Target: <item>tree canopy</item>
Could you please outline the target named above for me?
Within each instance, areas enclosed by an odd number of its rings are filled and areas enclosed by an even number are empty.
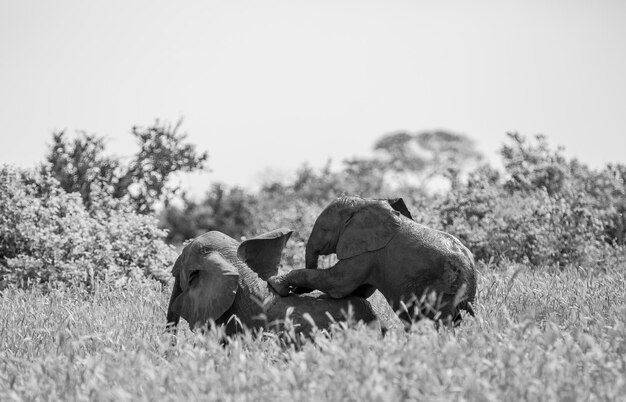
[[[196,146],[186,141],[187,134],[180,132],[182,119],[174,125],[157,121],[148,127],[133,126],[131,133],[140,148],[126,163],[123,159],[105,155],[105,138],[80,131],[74,139],[67,138],[65,131],[55,132],[46,159],[49,164],[42,169],[50,169],[53,176],[58,179],[65,192],[79,192],[86,206],[90,207],[93,202],[92,197],[95,190],[100,189],[115,198],[127,197],[136,211],[142,214],[154,212],[155,205],[158,201],[167,202],[177,189],[167,185],[175,172],[188,172],[204,169],[208,158],[207,152],[196,151]]]

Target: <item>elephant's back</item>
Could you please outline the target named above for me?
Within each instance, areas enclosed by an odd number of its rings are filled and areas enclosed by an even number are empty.
[[[419,224],[413,221],[404,220],[399,230],[401,235],[397,236],[398,242],[396,249],[412,250],[423,257],[428,257],[432,263],[444,259],[453,261],[457,265],[463,265],[465,269],[469,269],[473,267],[474,263],[473,256],[469,249],[456,237],[448,233]]]
[[[405,267],[406,276],[405,281],[407,290],[418,290],[419,293],[429,287],[445,293],[455,294],[462,286],[466,286],[466,296],[470,302],[474,300],[476,283],[474,258],[470,250],[457,238],[451,234],[428,227],[405,219],[400,229],[402,235],[398,239],[395,249],[389,252],[397,256],[398,266]]]
[[[339,299],[334,299],[319,291],[315,291],[308,294],[298,295],[292,295],[278,299],[268,312],[268,316],[273,316],[279,319],[283,318],[289,309],[289,316],[293,323],[299,326],[298,332],[309,333],[313,328],[313,323],[320,329],[328,328],[334,321],[341,322],[350,319],[367,323],[379,322],[381,326],[387,330],[401,328],[401,323],[382,295],[380,300],[371,298],[367,300],[356,296],[350,296]]]
[[[336,321],[344,321],[351,312],[355,320],[361,320],[368,323],[376,319],[376,315],[370,304],[365,299],[357,297],[347,297],[339,299],[334,299],[319,291],[315,291],[310,293],[298,295],[292,294],[284,298],[279,299],[280,302],[284,301],[287,308],[293,307],[292,317],[300,319],[304,319],[305,312],[313,319],[318,327],[328,327],[332,321],[329,315]],[[283,306],[282,303],[278,303],[277,310],[281,310]]]

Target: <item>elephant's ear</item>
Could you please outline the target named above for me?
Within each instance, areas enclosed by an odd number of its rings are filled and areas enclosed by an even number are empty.
[[[399,218],[389,206],[384,203],[378,202],[362,208],[354,213],[348,220],[345,225],[344,231],[340,234],[336,250],[337,256],[340,260],[356,256],[363,253],[380,249],[386,246],[398,230],[399,224]]]
[[[200,256],[200,261],[191,265],[186,284],[180,284],[184,291],[176,299],[171,306],[171,310],[185,319],[192,329],[197,325],[204,325],[209,319],[216,320],[222,316],[230,307],[234,301],[238,287],[239,274],[235,266],[217,252],[210,252],[209,254]]]
[[[399,212],[406,217],[412,220],[413,220],[412,216],[409,211],[405,203],[402,198],[396,198],[394,199],[389,199],[387,200],[391,207],[395,210]]]
[[[282,252],[287,242],[293,231],[287,228],[280,228],[243,241],[238,248],[238,257],[242,260],[263,279],[266,280],[270,277],[277,274]]]
[[[171,272],[173,277],[179,277],[181,272],[181,269],[183,265],[184,253],[181,253],[176,260],[172,268]]]

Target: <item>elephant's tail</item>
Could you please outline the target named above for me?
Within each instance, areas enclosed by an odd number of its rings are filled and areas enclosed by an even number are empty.
[[[471,303],[466,300],[464,300],[458,304],[458,308],[466,311],[473,317],[475,317],[475,313],[471,304]]]

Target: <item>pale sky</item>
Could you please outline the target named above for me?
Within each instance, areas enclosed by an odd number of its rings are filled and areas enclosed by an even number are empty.
[[[626,163],[626,0],[503,1],[293,1],[50,1],[0,0],[0,162],[29,167],[42,160],[53,130],[65,129],[72,134],[77,128],[109,137],[109,151],[122,157],[135,151],[130,132],[132,125],[149,125],[156,119],[175,121],[182,116],[190,141],[209,153],[210,173],[194,178],[194,187],[207,186],[211,180],[253,187],[269,171],[289,172],[305,162],[321,167],[329,157],[337,162],[354,155],[367,155],[376,139],[389,131],[445,129],[471,136],[487,156],[494,159],[507,131],[517,131],[525,135],[546,134],[551,144],[565,146],[567,153],[597,168],[609,162]]]

